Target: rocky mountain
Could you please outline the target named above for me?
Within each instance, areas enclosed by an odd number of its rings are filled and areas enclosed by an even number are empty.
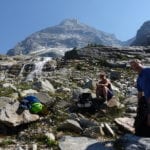
[[[148,21],[144,23],[137,32],[136,38],[135,39],[132,43],[131,45],[134,46],[146,46],[150,45],[150,21]]]
[[[59,24],[55,26],[47,28],[32,34],[24,40],[17,44],[14,48],[9,50],[6,55],[18,55],[25,54],[25,55],[29,54],[33,54],[55,56],[55,54],[63,55],[65,51],[67,51],[75,47],[80,48],[78,47],[83,47],[91,43],[96,44],[111,46],[119,46],[123,43],[115,37],[115,35],[103,32],[94,28],[79,22],[78,20],[72,19],[66,19]]]
[[[126,150],[130,150],[149,149],[150,138],[140,137],[134,135],[134,120],[137,109],[137,89],[136,91],[134,80],[137,76],[126,65],[122,66],[121,64],[127,64],[129,60],[140,57],[150,50],[148,48],[142,49],[134,49],[134,47],[127,49],[125,49],[100,46],[98,47],[87,47],[80,50],[74,50],[81,59],[69,59],[69,56],[64,59],[59,59],[53,60],[46,57],[16,56],[12,57],[6,56],[0,56],[0,136],[0,149],[7,150],[22,150],[26,149],[39,150],[37,149],[45,150],[49,149],[56,150],[117,150],[123,149]],[[101,103],[102,99],[96,100],[96,83],[99,79],[99,72],[102,70],[106,72],[112,83],[112,88],[114,92],[114,97],[106,103]],[[47,111],[43,114],[34,114],[27,109],[23,109],[20,105],[25,96],[35,96],[47,107]],[[79,100],[82,93],[85,94],[91,95],[90,102],[85,99],[84,103]],[[148,64],[150,61],[145,57],[143,57],[144,64]],[[86,59],[91,57],[95,59]],[[97,55],[101,56],[96,59]]]

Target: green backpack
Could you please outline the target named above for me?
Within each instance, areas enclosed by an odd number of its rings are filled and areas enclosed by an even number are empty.
[[[37,102],[32,104],[31,103],[30,111],[33,113],[38,113],[42,111],[43,107],[43,105],[41,103]]]

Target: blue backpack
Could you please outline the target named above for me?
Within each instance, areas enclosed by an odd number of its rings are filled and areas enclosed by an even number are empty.
[[[19,107],[23,108],[24,109],[30,109],[32,104],[35,103],[40,103],[40,101],[37,97],[33,96],[28,96],[24,97],[24,98],[21,102]]]

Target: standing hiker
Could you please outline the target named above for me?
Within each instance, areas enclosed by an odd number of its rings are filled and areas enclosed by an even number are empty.
[[[150,68],[146,67],[144,67],[140,60],[136,59],[130,62],[131,68],[138,74],[137,81],[137,87],[138,93],[137,98],[138,96],[138,102],[137,115],[135,119],[135,134],[139,136],[143,136],[150,137]]]

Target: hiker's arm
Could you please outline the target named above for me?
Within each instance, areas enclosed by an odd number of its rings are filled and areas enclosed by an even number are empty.
[[[110,81],[106,79],[105,82],[106,83],[99,83],[96,85],[101,86],[106,86],[107,87],[110,83]]]
[[[138,92],[138,96],[137,94],[138,98],[139,101],[143,95],[143,92]]]

